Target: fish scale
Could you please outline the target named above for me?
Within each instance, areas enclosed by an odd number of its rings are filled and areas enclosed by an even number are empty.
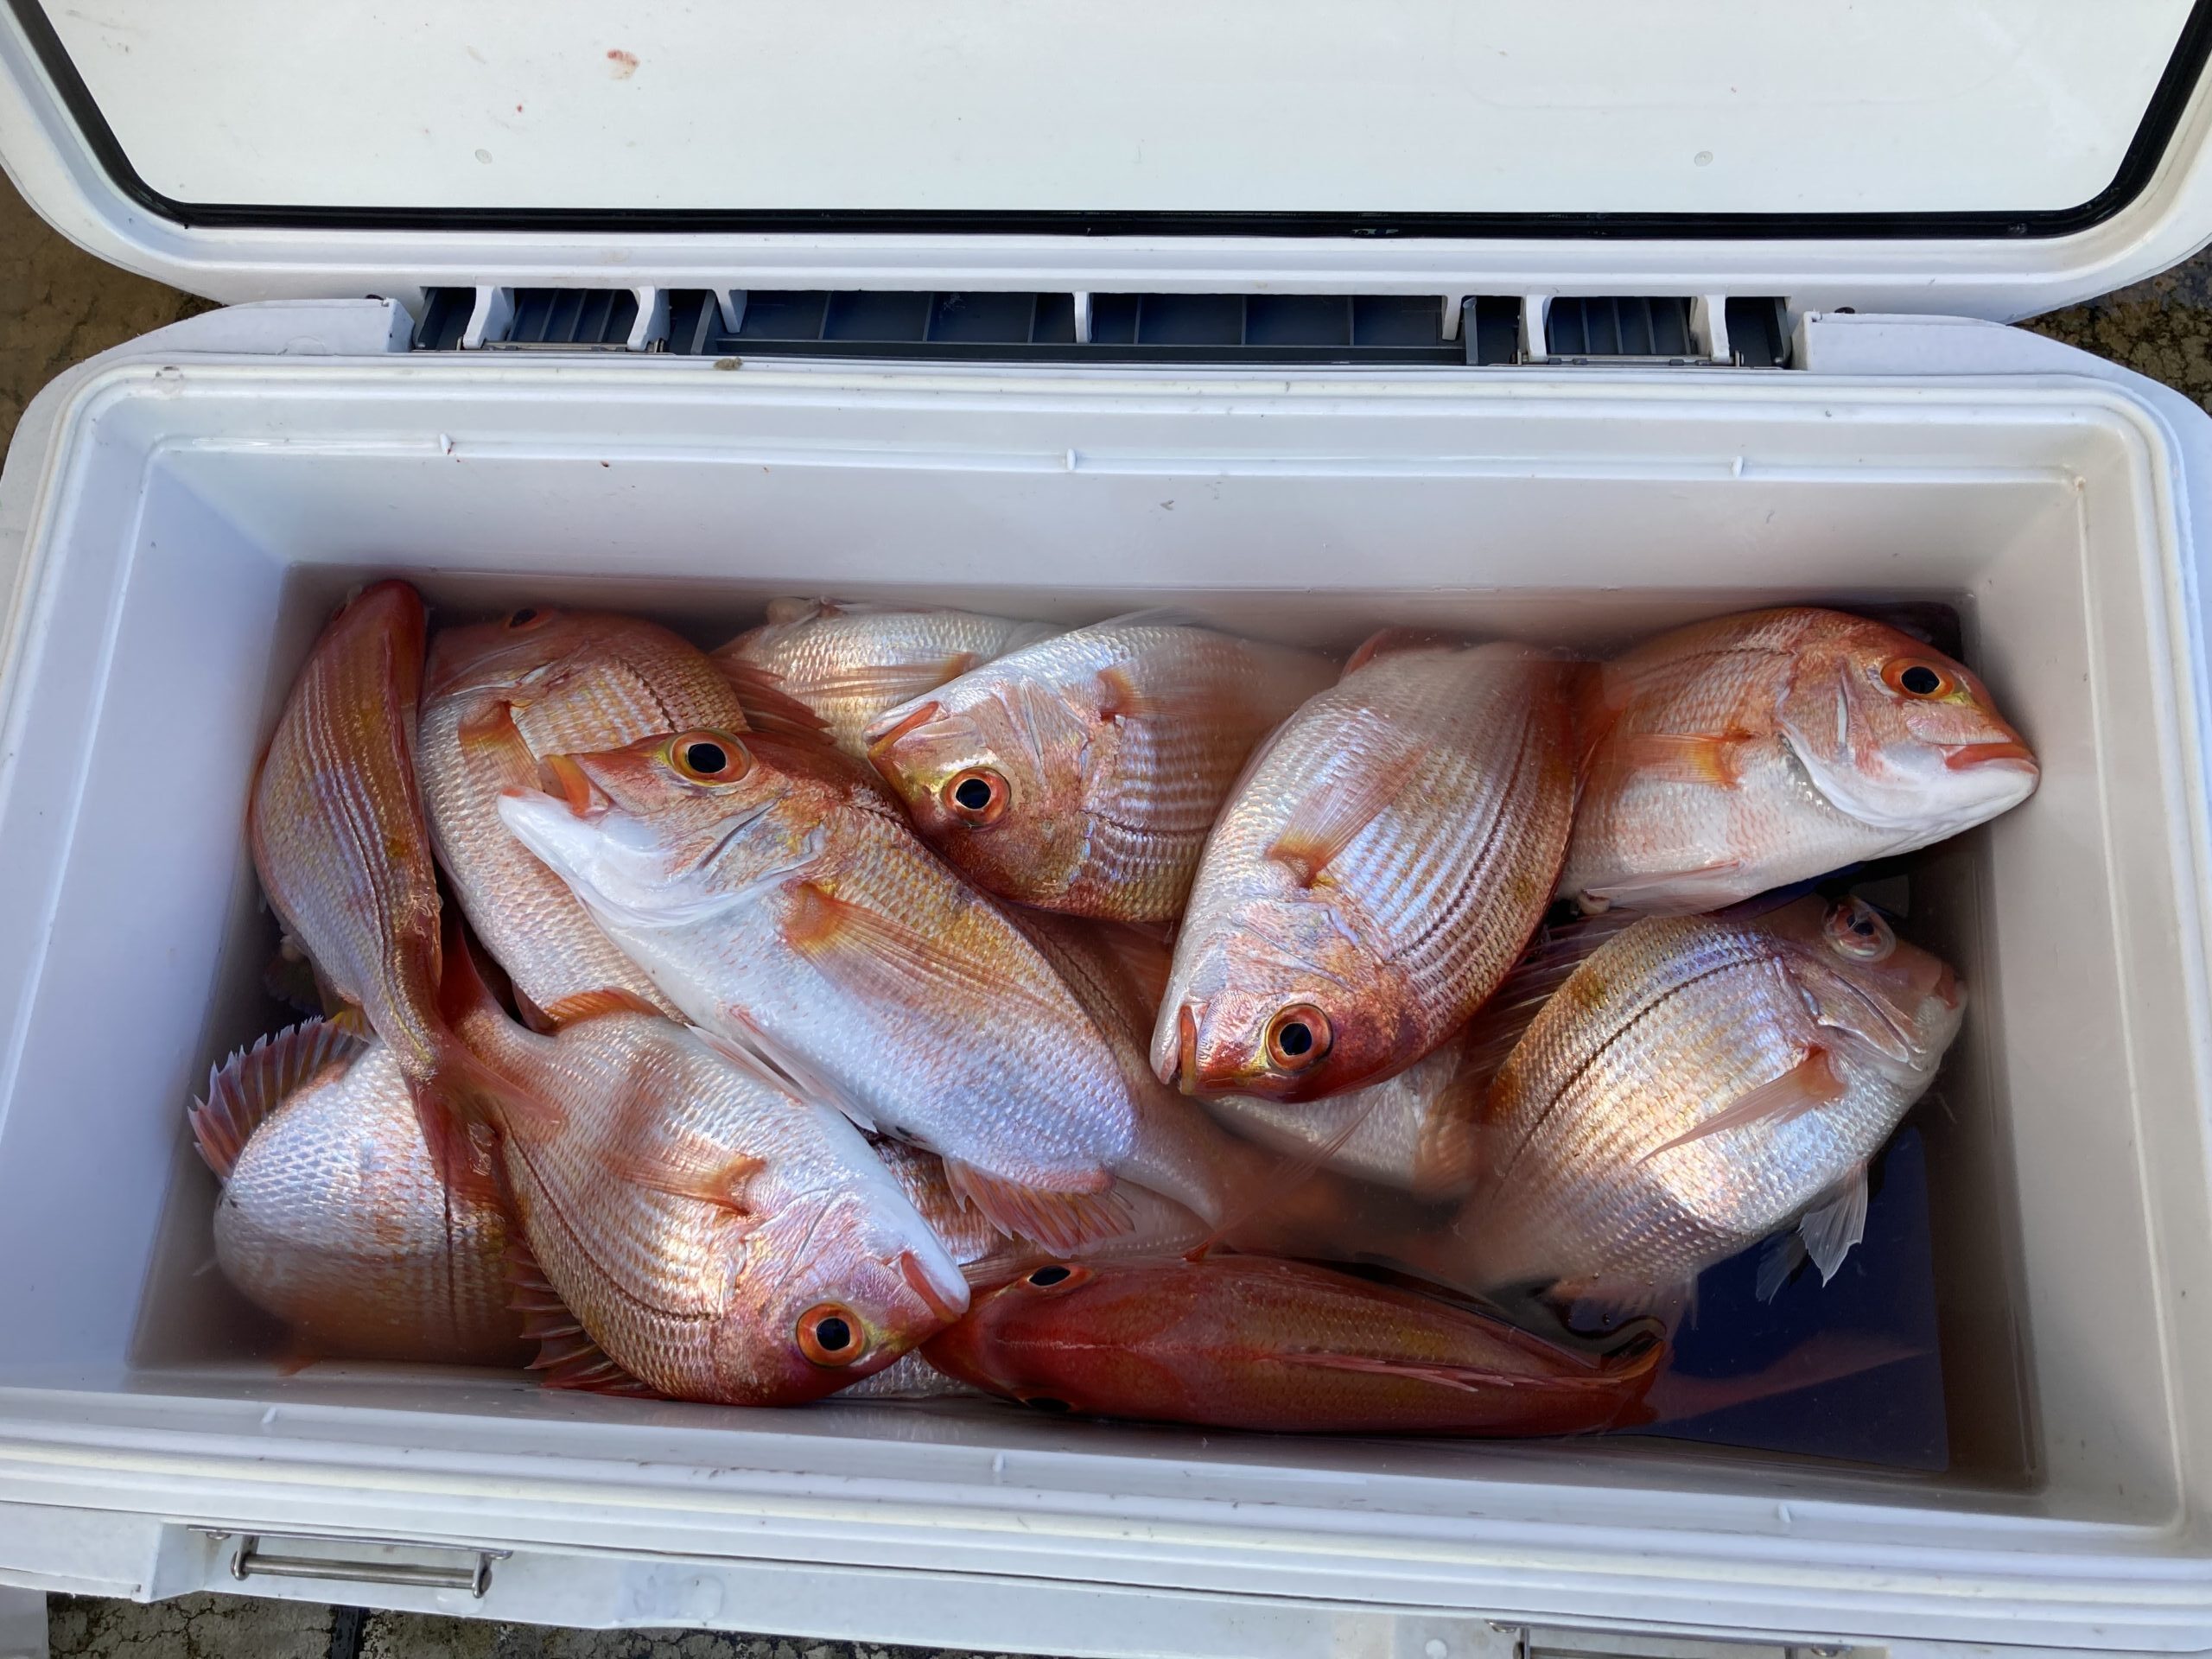
[[[1585,779],[1559,889],[1586,905],[1675,912],[1712,908],[1852,864],[1914,849],[1993,817],[2024,800],[2037,781],[2034,760],[1968,671],[1885,624],[1836,612],[1792,607],[1714,619],[1664,634],[1631,650],[1601,670],[1584,713]],[[1902,664],[1922,664],[1942,693],[1918,701],[1884,677]]]
[[[197,1140],[225,1184],[213,1223],[216,1253],[226,1275],[257,1304],[288,1321],[311,1351],[334,1356],[476,1364],[517,1364],[522,1357],[520,1323],[507,1305],[505,1258],[510,1227],[498,1202],[486,1193],[454,1193],[439,1175],[420,1128],[410,1083],[389,1045],[344,1036],[319,1020],[270,1039],[220,1067],[192,1116]]]
[[[548,1109],[546,1122],[499,1123],[508,1192],[537,1266],[590,1337],[630,1376],[670,1395],[727,1403],[783,1403],[813,1398],[888,1364],[965,1301],[960,1271],[853,1128],[832,1109],[797,1096],[785,1084],[712,1048],[695,1033],[657,1016],[617,1009],[539,1036],[509,1022],[476,983],[447,992],[458,1029],[482,1060]],[[807,1311],[828,1303],[865,1332],[866,1350],[843,1366],[827,1367],[806,1357],[795,1333]],[[935,1302],[915,1288],[915,1274],[931,1286]]]
[[[264,887],[286,929],[342,997],[361,1007],[411,1077],[426,1079],[439,1068],[443,1035],[433,1014],[438,965],[439,901],[414,770],[413,740],[422,681],[424,614],[420,599],[404,583],[385,582],[369,588],[347,605],[324,631],[296,681],[256,778],[248,817],[252,854]]]
[[[1583,1433],[1649,1420],[1644,1400],[1667,1356],[1664,1345],[1647,1342],[1601,1358],[1554,1344],[1474,1311],[1296,1262],[1218,1255],[1205,1258],[1052,1265],[977,1296],[968,1315],[925,1346],[925,1357],[939,1370],[1001,1395],[1079,1412],[1199,1425],[1295,1432],[1419,1432],[1503,1435]]]
[[[836,747],[855,758],[864,757],[863,729],[883,711],[957,676],[960,672],[1052,635],[1055,626],[951,609],[903,610],[878,606],[779,599],[770,605],[768,620],[715,652],[713,661],[728,668],[753,671],[819,717]]]
[[[1825,930],[1834,915],[1872,915],[1853,900],[1838,907],[1806,899],[1759,918],[1644,918],[1601,944],[1539,1011],[1494,1079],[1481,1120],[1481,1178],[1459,1220],[1478,1282],[1494,1287],[1562,1281],[1597,1285],[1625,1306],[1653,1306],[1713,1263],[1792,1224],[1856,1176],[1929,1084],[1961,1020],[1961,993],[1940,962],[1893,939],[1878,961],[1849,957]],[[1789,1089],[1815,1054],[1833,1080],[1820,1090]],[[1904,1059],[1878,1052],[1899,1027],[1910,1034]],[[1748,1098],[1768,1103],[1744,1119],[1720,1117]]]
[[[885,713],[872,725],[868,756],[900,797],[930,842],[979,886],[1002,897],[1065,912],[1128,920],[1168,920],[1179,911],[1210,829],[1252,747],[1309,695],[1328,683],[1335,671],[1317,655],[1180,623],[1127,620],[1079,628],[1012,652]],[[1004,803],[987,823],[969,820],[944,796],[956,779],[982,771],[997,779]]]
[[[423,709],[416,757],[424,804],[441,863],[478,935],[531,1008],[556,1010],[573,999],[612,988],[672,1015],[675,1007],[596,925],[557,877],[525,850],[498,819],[500,790],[536,785],[538,762],[551,755],[625,744],[654,734],[706,728],[741,730],[745,716],[727,682],[689,642],[648,622],[607,614],[538,611],[522,632],[500,622],[442,630],[431,649],[430,692]],[[503,709],[512,721],[512,736],[501,742],[497,723]]]
[[[1116,1227],[1113,1210],[1097,1207],[1134,1148],[1129,1094],[1106,1042],[1041,956],[991,899],[968,887],[922,845],[882,793],[833,752],[748,737],[741,774],[708,789],[684,781],[665,742],[575,759],[605,801],[583,811],[541,793],[511,793],[501,813],[519,836],[555,869],[685,1015],[734,1043],[751,1046],[874,1128],[921,1141],[953,1164],[955,1179],[1002,1224],[1070,1244]]]

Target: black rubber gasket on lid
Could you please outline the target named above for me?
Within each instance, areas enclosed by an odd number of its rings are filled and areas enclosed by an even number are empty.
[[[308,229],[647,233],[785,233],[910,235],[1182,236],[1586,239],[2044,238],[2078,233],[2113,218],[2140,194],[2156,172],[2212,51],[2212,0],[2196,0],[2114,176],[2095,196],[2074,207],[2050,210],[1805,213],[1337,213],[643,209],[622,206],[569,209],[314,207],[181,201],[154,190],[135,169],[37,0],[7,1],[93,155],[122,193],[148,212],[184,226]]]

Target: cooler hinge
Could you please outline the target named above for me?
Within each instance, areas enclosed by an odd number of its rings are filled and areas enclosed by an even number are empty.
[[[1713,296],[1414,295],[604,289],[480,288],[430,289],[411,344],[416,351],[630,352],[727,359],[748,355],[859,356],[1003,361],[1475,366],[1788,367],[1791,353],[1789,308],[1781,298]]]

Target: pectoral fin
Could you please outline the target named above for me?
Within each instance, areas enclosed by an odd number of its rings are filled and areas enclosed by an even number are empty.
[[[1823,1286],[1831,1281],[1851,1249],[1863,1239],[1869,1202],[1867,1167],[1863,1162],[1856,1166],[1823,1195],[1801,1221],[1798,1231],[1808,1255],[1821,1273]]]
[[[717,1206],[741,1217],[751,1217],[742,1197],[747,1183],[766,1166],[761,1159],[720,1147],[702,1144],[633,1150],[609,1158],[609,1170],[617,1179],[644,1188]]]
[[[561,997],[536,1012],[537,1018],[531,1022],[535,1029],[548,1033],[613,1014],[642,1014],[657,1019],[666,1018],[666,1011],[636,994],[619,988],[607,988]]]
[[[1592,771],[1592,781],[1602,782],[1634,779],[1709,785],[1731,789],[1738,786],[1751,740],[1749,734],[1732,731],[1715,734],[1636,733],[1617,735],[1599,748]]]
[[[1750,1090],[1688,1130],[1646,1153],[1642,1162],[1714,1134],[1758,1122],[1777,1127],[1807,1112],[1842,1099],[1847,1087],[1834,1069],[1829,1051],[1818,1046],[1808,1046],[1799,1062],[1779,1076]]]
[[[809,679],[809,692],[816,697],[846,696],[870,702],[887,710],[925,695],[973,671],[982,660],[976,652],[952,652],[943,658],[917,662],[858,665]]]
[[[798,885],[781,930],[787,943],[829,980],[853,995],[957,1017],[993,1007],[1055,1026],[1090,1027],[1070,997],[1060,1001],[944,950],[903,922],[810,882]]]
[[[824,745],[830,741],[828,726],[812,709],[784,689],[781,677],[768,670],[719,655],[711,660],[732,689],[745,715],[747,730],[800,742]]]
[[[1704,900],[1696,896],[1699,886],[1736,875],[1742,868],[1741,860],[1726,859],[1679,869],[1620,876],[1589,884],[1575,895],[1586,911],[1601,912],[1616,906],[1632,910],[1651,909],[1657,900],[1665,910],[1687,912],[1697,909]]]
[[[1410,767],[1378,759],[1355,775],[1310,791],[1267,852],[1267,857],[1286,867],[1302,887],[1312,887],[1322,874],[1381,813],[1392,805],[1402,791]]]

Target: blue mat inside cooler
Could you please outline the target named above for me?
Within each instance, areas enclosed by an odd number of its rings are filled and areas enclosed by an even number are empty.
[[[1758,1301],[1755,1287],[1764,1243],[1710,1269],[1700,1279],[1694,1315],[1677,1333],[1673,1372],[1691,1394],[1720,1396],[1757,1381],[1760,1396],[1635,1430],[1641,1434],[1934,1472],[1948,1468],[1948,1451],[1929,1215],[1925,1149],[1919,1131],[1908,1126],[1873,1164],[1865,1237],[1827,1286],[1809,1264],[1801,1267],[1770,1304]],[[1794,1364],[1828,1379],[1778,1392],[1765,1391],[1767,1383],[1785,1384]]]

